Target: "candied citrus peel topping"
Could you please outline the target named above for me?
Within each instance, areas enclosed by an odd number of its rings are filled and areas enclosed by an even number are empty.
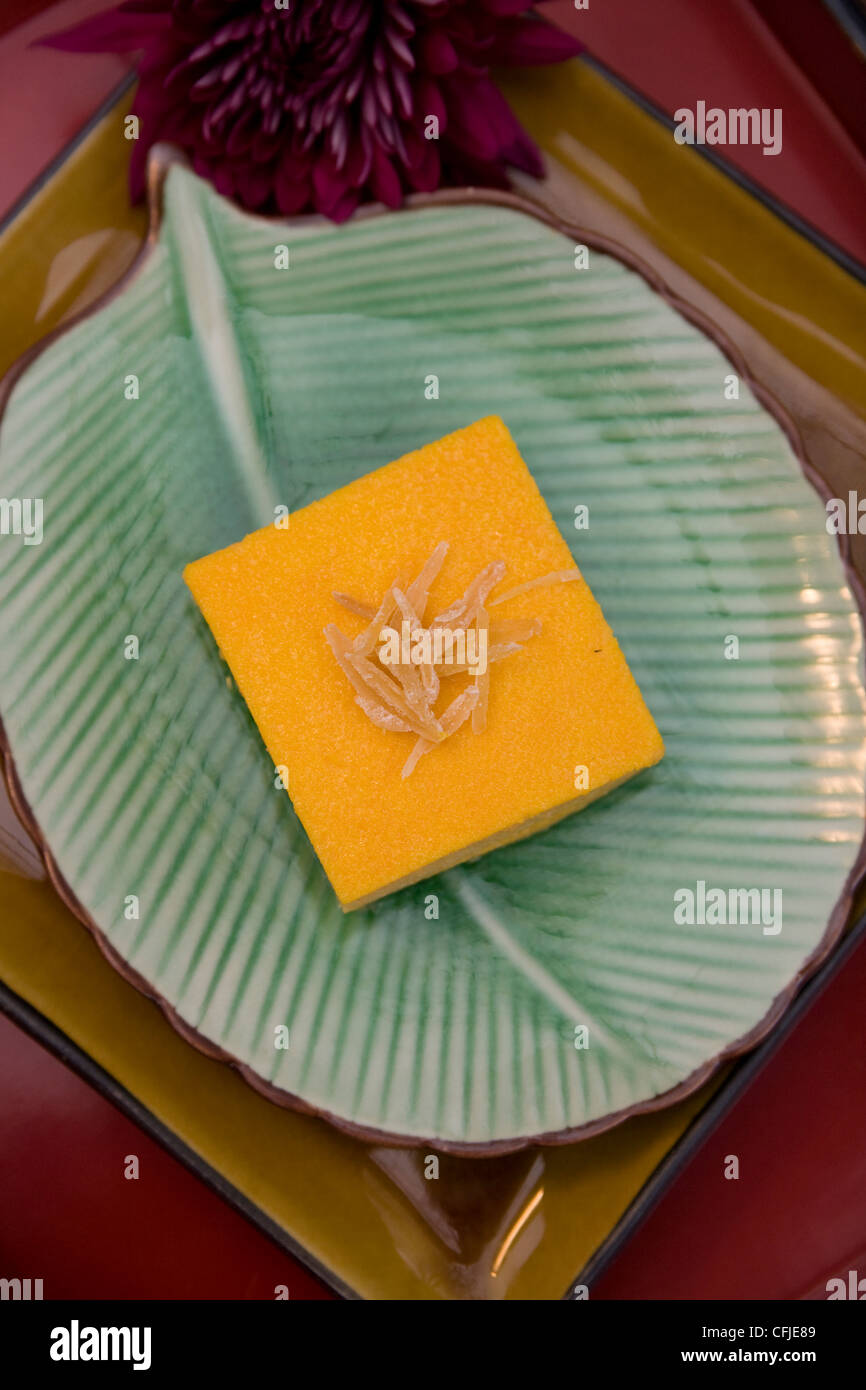
[[[533,589],[581,579],[577,568],[546,574],[491,597],[507,573],[502,560],[489,564],[474,578],[462,596],[423,626],[430,589],[440,572],[448,550],[447,541],[439,543],[413,582],[398,574],[377,605],[366,603],[344,593],[333,592],[333,598],[368,624],[353,640],[331,623],[323,630],[336,660],[354,690],[356,703],[374,724],[393,733],[413,733],[416,739],[401,772],[404,779],[411,774],[421,756],[453,734],[470,718],[473,732],[480,735],[486,727],[491,664],[522,650],[525,642],[542,631],[539,619],[491,619],[488,609]],[[393,619],[399,622],[414,651],[409,658],[405,641],[397,660],[384,661],[384,647],[379,645]],[[443,679],[468,674],[474,679],[436,713]],[[463,634],[462,650],[467,659],[453,659],[457,634]],[[469,632],[474,632],[475,659],[469,659]]]

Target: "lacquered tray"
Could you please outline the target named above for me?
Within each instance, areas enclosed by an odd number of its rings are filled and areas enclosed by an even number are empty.
[[[557,176],[555,180],[552,184],[552,188],[558,195],[562,195],[563,189],[563,180],[564,176],[562,170],[559,168],[555,168],[555,173]],[[592,1155],[588,1152],[592,1149],[592,1145],[584,1145],[585,1155],[584,1162],[592,1162]],[[545,1201],[548,1202],[550,1201],[550,1194],[552,1194],[552,1189],[553,1185],[549,1174],[548,1186],[546,1186],[546,1196]],[[582,195],[587,202],[591,202],[591,199],[589,199],[588,190],[584,188],[582,191]],[[748,336],[750,335],[746,335],[746,342],[748,342],[750,347],[755,346],[755,341]],[[595,79],[590,75],[584,74],[584,81],[595,81]],[[596,1206],[596,1210],[601,1216],[602,1210],[602,1205],[600,1201]],[[724,317],[724,309],[720,306],[716,306],[719,311],[719,317]],[[769,337],[771,335],[771,331],[773,331],[773,322],[770,320],[769,324],[765,325],[765,327],[769,327],[770,331]],[[506,1171],[506,1167],[501,1165],[499,1171],[502,1176]],[[503,1277],[503,1270],[501,1265],[498,1271],[498,1277]],[[648,137],[650,143],[652,143],[652,130],[651,132],[648,127],[649,134]],[[610,96],[610,100],[612,100],[615,106],[620,99],[614,99]],[[567,1155],[571,1156],[571,1151],[563,1151],[563,1156]],[[802,247],[798,247],[798,251],[802,257],[803,252]],[[829,275],[833,275],[833,268],[827,271]],[[837,406],[835,406],[835,410],[841,410],[837,403]],[[701,172],[701,175],[698,175],[699,179],[703,177],[703,172]],[[509,1258],[513,1258],[513,1250],[509,1257]],[[634,1133],[634,1128],[633,1126],[630,1133]],[[505,1165],[505,1161],[499,1161],[504,1165]],[[500,1286],[491,1286],[495,1289]],[[851,354],[848,354],[849,359],[851,359]],[[550,1159],[552,1159],[554,1155],[550,1155]],[[577,1152],[576,1150],[574,1156],[577,1156]],[[681,1120],[677,1120],[678,1123],[681,1123]],[[582,1166],[579,1162],[577,1166]],[[627,1133],[624,1130],[623,1133]],[[766,353],[766,346],[765,351]]]

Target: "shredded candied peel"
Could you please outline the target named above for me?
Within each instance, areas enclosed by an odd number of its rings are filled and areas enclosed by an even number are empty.
[[[397,733],[412,733],[417,737],[402,770],[403,779],[410,775],[421,757],[454,733],[470,718],[473,733],[480,734],[486,729],[490,665],[523,649],[524,643],[541,631],[540,619],[491,619],[489,609],[530,590],[581,579],[577,568],[549,573],[492,596],[507,570],[502,560],[487,565],[453,604],[432,618],[429,629],[432,638],[437,631],[487,630],[485,671],[472,672],[475,680],[436,714],[434,707],[439,697],[442,679],[472,671],[469,663],[447,660],[382,664],[376,649],[382,630],[393,622],[406,623],[412,637],[423,628],[430,589],[441,571],[449,543],[440,541],[414,581],[408,582],[404,573],[397,576],[376,607],[344,593],[333,592],[334,599],[368,624],[353,640],[331,623],[323,631],[339,666],[353,687],[357,704],[376,726]]]

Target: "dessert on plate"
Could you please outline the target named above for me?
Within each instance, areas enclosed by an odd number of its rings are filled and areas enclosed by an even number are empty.
[[[538,831],[587,805],[663,757],[663,742],[628,665],[503,421],[490,416],[398,459],[296,512],[186,567],[184,576],[274,761],[276,784],[285,787],[344,910],[356,909],[404,886]]]

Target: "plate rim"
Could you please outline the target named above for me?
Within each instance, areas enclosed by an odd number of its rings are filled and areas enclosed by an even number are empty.
[[[695,1093],[728,1062],[751,1051],[771,1033],[806,982],[825,961],[842,938],[857,891],[866,879],[866,816],[860,846],[818,943],[757,1023],[667,1090],[577,1126],[499,1140],[465,1141],[393,1132],[350,1121],[264,1079],[253,1068],[188,1024],[169,1001],[119,954],[65,879],[22,788],[8,734],[0,710],[0,763],[10,802],[41,857],[49,880],[62,902],[87,929],[111,966],[143,995],[155,1003],[174,1030],[203,1055],[231,1066],[253,1090],[277,1105],[325,1120],[335,1129],[365,1143],[404,1148],[426,1147],[455,1156],[489,1158],[518,1152],[530,1147],[560,1147],[602,1134],[633,1117],[665,1110]],[[782,429],[808,483],[825,503],[834,495],[829,484],[808,457],[798,425],[773,392],[753,376],[741,351],[708,315],[681,297],[643,258],[611,237],[589,231],[510,190],[458,187],[411,195],[397,211],[380,204],[365,205],[352,216],[354,222],[451,206],[495,206],[533,218],[570,239],[603,253],[638,274],[672,309],[714,343],[758,401]],[[166,178],[173,166],[191,170],[190,160],[175,146],[159,141],[149,152],[146,175],[148,230],[142,245],[125,273],[101,295],[25,351],[0,379],[0,425],[17,381],[49,346],[86,320],[97,315],[125,291],[141,273],[156,248],[162,226]],[[866,583],[853,565],[849,535],[839,532],[835,536],[845,580],[855,602],[866,653]],[[229,199],[222,199],[247,218],[271,227],[332,230],[333,223],[317,213],[288,218],[250,213]]]

